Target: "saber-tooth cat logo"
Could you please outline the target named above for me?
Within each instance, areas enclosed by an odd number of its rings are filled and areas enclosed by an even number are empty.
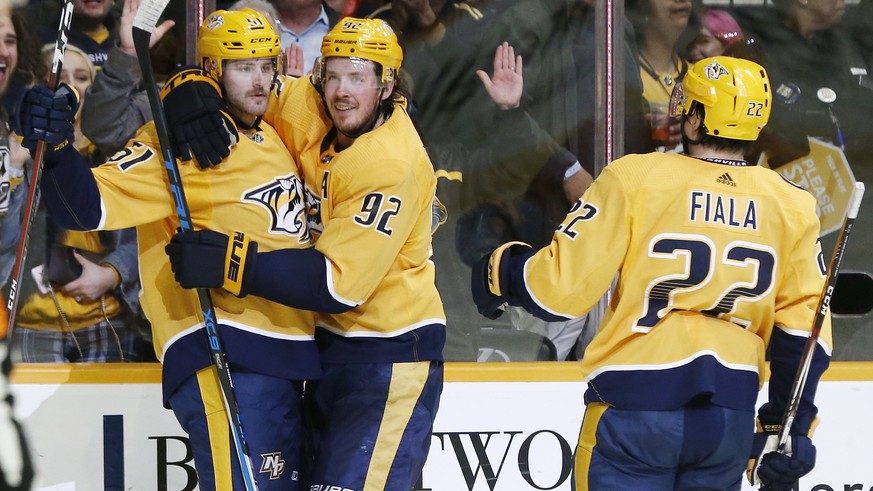
[[[310,237],[306,222],[306,213],[304,199],[304,185],[296,175],[291,175],[276,178],[270,182],[243,193],[243,200],[255,202],[268,210],[271,216],[271,224],[270,233],[286,233],[296,237],[299,243],[309,243]]]

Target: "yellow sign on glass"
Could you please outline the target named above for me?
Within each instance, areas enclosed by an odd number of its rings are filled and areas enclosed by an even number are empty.
[[[775,169],[781,175],[812,193],[817,198],[817,211],[821,224],[821,235],[825,235],[840,228],[852,194],[855,178],[842,150],[836,146],[814,138],[809,138],[810,153]],[[758,164],[767,168],[767,155],[762,154]]]

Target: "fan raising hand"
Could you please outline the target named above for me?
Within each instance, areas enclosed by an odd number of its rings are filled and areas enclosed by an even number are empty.
[[[504,41],[495,51],[493,73],[490,78],[484,70],[477,70],[476,74],[481,80],[491,99],[503,110],[519,107],[523,89],[523,64],[521,55],[516,56],[513,47]]]

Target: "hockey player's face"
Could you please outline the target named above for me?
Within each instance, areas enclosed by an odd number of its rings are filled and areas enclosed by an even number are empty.
[[[10,17],[6,16],[0,16],[0,95],[4,95],[8,88],[11,77],[17,65],[18,57],[18,45],[17,36]]]
[[[348,58],[333,57],[326,60],[324,82],[324,97],[331,118],[340,133],[347,135],[358,135],[374,122],[376,112],[380,102],[390,96],[391,91],[382,86],[376,75],[375,65],[372,61]]]
[[[223,70],[222,81],[225,91],[225,99],[231,112],[246,124],[254,124],[255,120],[265,112],[269,98],[269,91],[275,72],[274,59],[268,58],[233,60],[225,62]]]

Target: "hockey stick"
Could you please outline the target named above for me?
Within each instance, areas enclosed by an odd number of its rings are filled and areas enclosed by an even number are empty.
[[[826,282],[817,309],[812,330],[801,357],[801,361],[796,374],[788,404],[782,422],[782,426],[779,433],[779,443],[776,451],[785,455],[790,429],[794,421],[808,376],[813,356],[822,327],[836,284],[845,249],[866,188],[862,182],[856,182],[849,205],[835,249],[828,268]]]
[[[169,0],[143,0],[136,13],[133,23],[133,41],[145,84],[171,189],[182,231],[193,231],[193,224],[182,184],[178,165],[172,151],[166,119],[155,81],[149,53],[149,42],[158,20]],[[197,289],[198,296],[213,361],[218,373],[219,382],[243,479],[247,491],[254,491],[258,489],[248,450],[229,368],[226,361],[225,351],[218,329],[215,311],[208,290],[204,289]]]
[[[42,174],[44,157],[46,146],[45,141],[39,139],[35,152],[32,174],[25,206],[18,247],[11,276],[12,280],[7,307],[9,311],[7,325],[7,336],[11,335],[14,326],[19,297],[17,293],[24,275],[24,266],[30,238],[30,233],[37,209],[40,201],[39,184]],[[64,0],[52,61],[52,67],[48,82],[48,88],[52,90],[56,89],[59,83],[67,41],[67,34],[69,30],[73,11],[73,0]]]

